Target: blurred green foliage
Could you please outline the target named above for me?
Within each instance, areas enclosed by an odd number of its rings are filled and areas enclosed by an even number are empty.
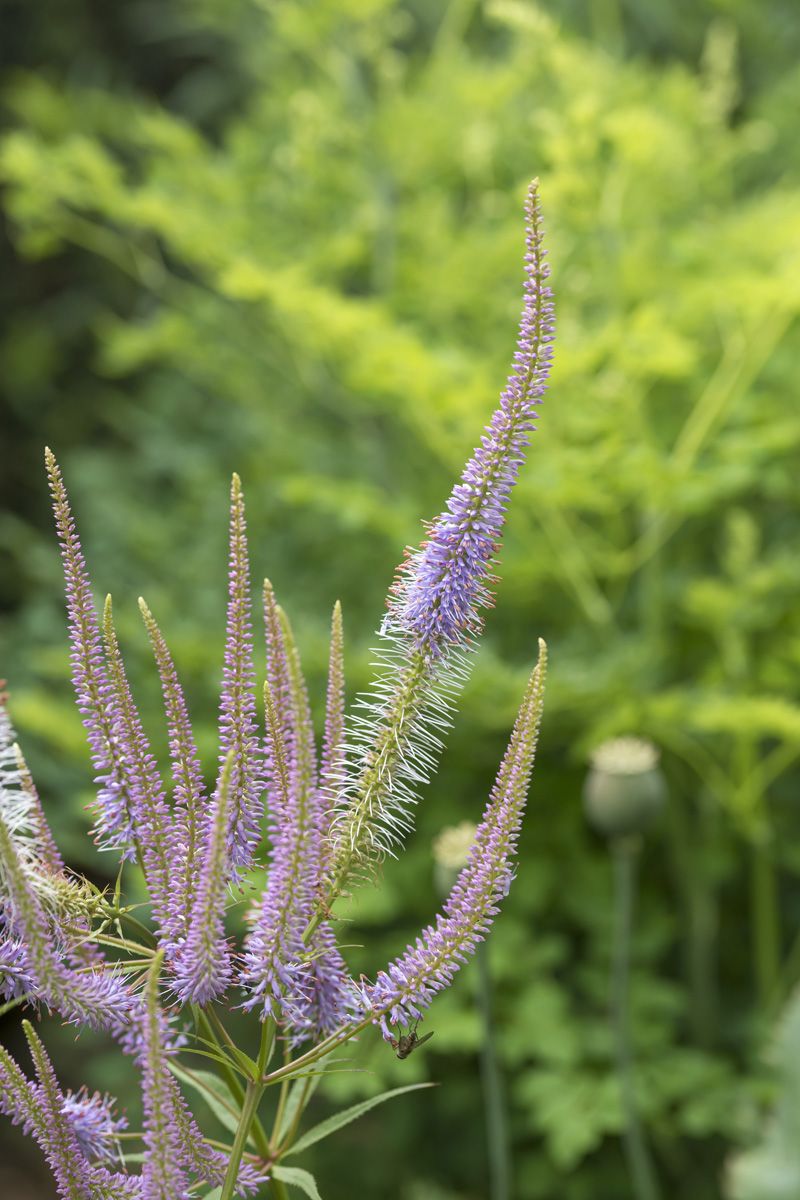
[[[635,946],[633,1013],[641,1106],[667,1195],[717,1197],[730,1144],[754,1134],[768,1090],[758,1055],[766,1024],[800,973],[800,813],[800,604],[800,411],[796,403],[800,293],[800,156],[797,139],[800,27],[793,0],[535,5],[524,0],[275,0],[188,0],[108,6],[50,0],[36,24],[19,4],[2,94],[8,126],[0,148],[10,246],[0,296],[9,313],[1,343],[11,454],[1,482],[2,624],[15,718],[70,862],[97,873],[107,869],[85,838],[90,779],[79,720],[71,708],[54,536],[49,529],[41,454],[48,441],[63,464],[97,589],[110,592],[156,740],[160,707],[134,600],[143,592],[172,644],[214,761],[214,694],[222,657],[227,479],[235,468],[245,484],[255,574],[268,573],[295,623],[318,701],[322,695],[327,617],[337,595],[344,605],[353,692],[368,679],[369,639],[402,545],[419,540],[419,518],[436,513],[503,385],[520,301],[521,201],[528,178],[540,175],[559,317],[556,367],[530,460],[513,502],[497,600],[440,776],[419,811],[419,832],[401,863],[387,865],[381,890],[356,896],[346,934],[355,971],[378,969],[436,909],[430,840],[443,825],[480,813],[540,634],[549,641],[552,666],[543,739],[517,883],[491,943],[500,1051],[507,1074],[518,1199],[613,1200],[630,1193],[618,1140],[621,1116],[608,1017],[612,874],[606,848],[585,829],[578,799],[588,750],[615,733],[641,733],[661,746],[671,791],[668,816],[647,844]],[[429,1075],[445,1086],[353,1125],[314,1160],[326,1200],[352,1196],[355,1155],[360,1195],[416,1200],[478,1200],[488,1188],[475,1063],[480,1034],[470,970],[430,1014],[436,1037],[423,1053],[399,1064],[374,1037],[357,1050],[358,1074],[335,1075],[327,1095],[348,1098]],[[92,1084],[116,1088],[100,1048]]]

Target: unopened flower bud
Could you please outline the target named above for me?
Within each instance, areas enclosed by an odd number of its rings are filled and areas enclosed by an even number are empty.
[[[613,839],[642,833],[649,827],[663,806],[666,798],[666,785],[658,765],[659,751],[651,742],[634,737],[621,737],[604,743],[595,750],[591,757],[591,765],[584,787],[584,808],[590,823],[601,833]]]

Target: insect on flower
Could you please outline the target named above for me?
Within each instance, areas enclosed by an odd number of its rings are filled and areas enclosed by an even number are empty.
[[[391,1044],[396,1051],[398,1059],[403,1060],[410,1056],[411,1053],[430,1039],[433,1035],[434,1031],[432,1031],[422,1037],[417,1036],[417,1030],[418,1022],[417,1020],[407,1034],[402,1034],[397,1038],[392,1037],[390,1040]]]

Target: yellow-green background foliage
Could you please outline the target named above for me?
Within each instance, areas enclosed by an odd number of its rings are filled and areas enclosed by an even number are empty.
[[[135,602],[141,592],[158,616],[191,689],[209,764],[214,760],[214,692],[221,665],[227,480],[235,468],[246,490],[255,576],[268,573],[293,619],[320,702],[328,615],[337,595],[344,603],[352,693],[367,680],[370,641],[399,552],[438,509],[497,397],[510,361],[521,293],[521,202],[529,177],[540,176],[559,319],[555,370],[530,458],[512,505],[499,594],[440,776],[419,810],[418,831],[404,860],[387,865],[381,889],[358,899],[347,934],[355,969],[374,972],[436,909],[429,842],[443,825],[479,814],[540,634],[549,641],[552,666],[540,757],[516,885],[491,943],[499,1047],[506,1072],[518,1199],[613,1200],[628,1194],[607,1015],[612,883],[607,848],[584,827],[579,793],[588,750],[616,732],[642,733],[660,745],[671,791],[668,813],[645,847],[632,998],[641,1103],[667,1195],[718,1197],[730,1149],[753,1135],[770,1088],[759,1066],[766,1027],[800,973],[800,770],[800,346],[800,187],[798,142],[800,17],[792,0],[534,5],[524,0],[209,0],[105,6],[14,3],[3,95],[8,127],[0,151],[8,227],[3,370],[11,448],[2,476],[3,627],[15,718],[70,861],[97,874],[112,870],[86,839],[91,778],[79,720],[71,709],[54,537],[48,523],[40,452],[49,441],[66,472],[97,591],[111,593],[156,738],[160,709]],[[327,1096],[352,1096],[428,1074],[444,1086],[351,1127],[314,1162],[325,1199],[477,1200],[487,1194],[472,971],[430,1013],[436,1036],[425,1053],[399,1064],[375,1038],[364,1039],[353,1064],[369,1071],[336,1075]],[[125,1090],[101,1046],[90,1063],[72,1060],[73,1079]]]

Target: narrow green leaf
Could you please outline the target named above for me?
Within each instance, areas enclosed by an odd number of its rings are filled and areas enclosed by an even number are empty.
[[[424,1082],[397,1088],[361,1102],[332,1116],[311,1129],[284,1153],[288,1156],[300,1153],[345,1125],[357,1119],[373,1108],[396,1096],[424,1088],[436,1086],[434,1083]]]
[[[218,1200],[221,1195],[222,1189],[221,1187],[218,1187],[205,1194],[202,1200]]]
[[[277,1164],[272,1170],[273,1176],[281,1182],[296,1187],[312,1200],[322,1200],[315,1179],[308,1171],[298,1168],[285,1167]]]

